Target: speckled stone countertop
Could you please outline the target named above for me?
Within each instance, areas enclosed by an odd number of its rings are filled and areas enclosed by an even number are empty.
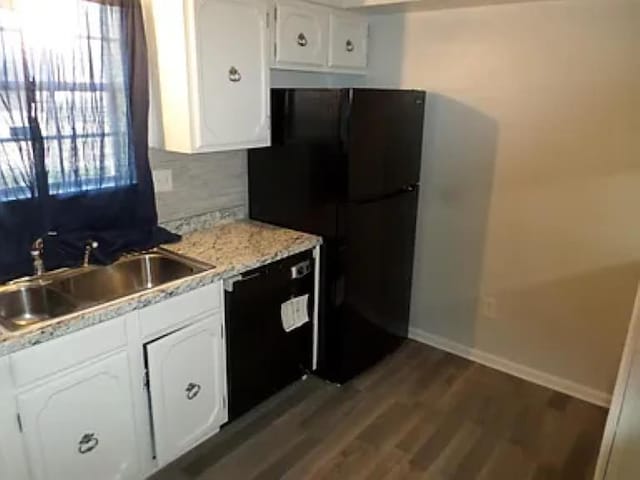
[[[31,329],[16,333],[0,332],[0,357],[109,320],[212,283],[238,274],[256,267],[314,248],[323,242],[320,237],[248,220],[240,220],[185,234],[181,242],[164,246],[166,249],[208,264],[214,266],[204,272],[89,309],[59,318],[38,329]]]

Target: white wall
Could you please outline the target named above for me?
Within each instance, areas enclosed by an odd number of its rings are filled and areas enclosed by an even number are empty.
[[[552,0],[371,17],[371,85],[423,89],[432,92],[428,107],[423,160],[422,190],[411,324],[415,332],[436,336],[600,392],[611,393],[640,272],[640,226],[637,219],[640,202],[640,2],[633,0]]]

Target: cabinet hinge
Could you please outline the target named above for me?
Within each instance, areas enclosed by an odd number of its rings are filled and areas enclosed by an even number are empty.
[[[222,400],[223,409],[226,409],[227,405],[227,402],[226,395],[223,395]]]
[[[148,370],[145,369],[144,373],[143,374],[143,390],[148,389],[149,387],[149,374]]]
[[[274,7],[274,23],[278,22],[277,21],[278,13],[278,7],[276,7],[278,6]]]
[[[21,416],[18,412],[18,414],[16,414],[17,422],[20,433],[23,433],[23,426],[21,418]]]
[[[221,323],[221,337],[223,340],[225,336],[225,332],[224,323]]]
[[[268,11],[266,14],[266,28],[269,29],[270,27],[270,15]]]

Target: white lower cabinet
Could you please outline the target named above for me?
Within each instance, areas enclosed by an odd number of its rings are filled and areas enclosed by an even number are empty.
[[[33,480],[86,480],[115,480],[138,479],[142,476],[139,467],[128,359],[126,351],[120,351],[84,367],[67,372],[55,379],[18,394],[18,404],[29,465]]]
[[[165,465],[209,436],[219,430],[220,426],[227,421],[226,394],[226,369],[222,315],[214,314],[209,318],[146,345],[149,381],[149,385],[156,453],[159,466]]]
[[[0,358],[0,480],[142,480],[219,430],[227,420],[226,350],[225,346],[221,281],[192,292],[177,296],[146,308]]]
[[[0,480],[28,480],[27,462],[24,456],[24,451],[21,433],[20,433],[12,381],[8,357],[0,357]]]

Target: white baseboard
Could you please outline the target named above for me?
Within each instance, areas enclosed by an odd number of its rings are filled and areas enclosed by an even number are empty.
[[[453,341],[446,338],[428,333],[416,328],[409,328],[409,338],[486,366],[523,379],[563,393],[596,405],[608,408],[611,402],[611,395],[574,382],[514,362],[506,359]]]

